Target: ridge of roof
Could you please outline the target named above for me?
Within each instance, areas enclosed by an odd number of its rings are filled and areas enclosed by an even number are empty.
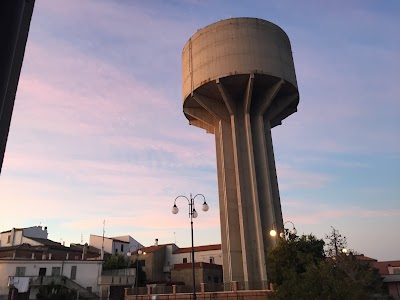
[[[19,230],[17,231],[22,230],[26,228],[14,228],[12,229],[0,232],[1,233],[5,233],[10,232],[14,229],[15,230]]]
[[[124,243],[128,243],[129,245],[129,241],[126,241],[122,240],[112,237],[108,237],[104,236],[105,239],[109,239],[115,241],[123,242]],[[93,234],[89,234],[92,236],[101,237],[103,238],[104,237],[99,235]]]
[[[221,248],[221,244],[212,244],[210,245],[205,245],[197,246],[193,247],[194,251],[194,252],[209,251],[216,250],[220,250]],[[192,251],[192,247],[187,247],[183,248],[180,248],[175,251],[174,250],[174,254],[181,253],[185,253],[190,252]]]
[[[389,275],[389,267],[400,267],[400,260],[396,260],[398,261],[380,261],[372,262],[371,265],[374,268],[378,269],[380,275]]]
[[[25,238],[30,239],[37,242],[41,243],[46,246],[56,247],[67,248],[68,248],[60,243],[53,241],[49,239],[40,238],[34,237],[27,237]]]
[[[356,254],[358,255],[354,255],[358,260],[363,261],[376,261],[374,262],[378,261],[377,259],[366,256],[363,254]]]

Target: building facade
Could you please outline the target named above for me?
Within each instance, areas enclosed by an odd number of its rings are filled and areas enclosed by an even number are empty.
[[[4,231],[0,233],[0,247],[19,245],[26,243],[33,245],[39,243],[31,239],[33,238],[46,239],[48,236],[47,227],[37,226],[22,228],[13,228],[10,230]]]
[[[19,293],[19,294],[28,293],[28,299],[36,299],[36,295],[39,291],[40,286],[48,284],[52,282],[62,284],[79,292],[83,295],[88,295],[95,296],[99,293],[98,286],[98,277],[101,275],[102,261],[98,260],[60,260],[38,259],[26,259],[22,258],[6,259],[2,258],[0,262],[0,295],[9,295]],[[21,287],[26,288],[21,290],[20,285],[24,282]]]
[[[114,254],[126,254],[134,249],[138,249],[138,247],[142,247],[142,245],[132,237],[128,235],[124,236],[112,237],[105,237],[91,234],[89,240],[89,245],[96,248],[103,249],[105,253]]]

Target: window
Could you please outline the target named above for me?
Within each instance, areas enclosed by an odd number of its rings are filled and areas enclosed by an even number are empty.
[[[187,258],[183,258],[183,263],[187,263]]]
[[[219,283],[219,278],[218,277],[214,277],[214,283]]]
[[[16,267],[16,271],[15,276],[25,276],[26,267]]]
[[[90,292],[92,292],[92,288],[93,287],[89,286],[85,288]]]
[[[46,273],[47,269],[45,268],[40,268],[39,271],[39,276],[46,276]]]
[[[212,281],[212,277],[210,276],[207,277],[209,283],[210,282]]]
[[[139,260],[139,265],[142,267],[146,266],[145,265],[145,260]]]
[[[125,251],[124,250],[124,246],[125,245],[121,244],[121,252]]]
[[[77,267],[78,266],[72,266],[71,269],[71,273],[70,278],[71,280],[75,280],[76,279]]]
[[[8,245],[11,241],[11,235],[8,235],[7,240]]]
[[[118,253],[118,249],[116,247],[115,249],[115,253],[117,254]]]
[[[52,276],[57,276],[61,275],[61,268],[59,267],[52,267],[51,277]]]
[[[214,264],[215,262],[215,258],[214,257],[210,257],[209,262],[211,263],[209,264]]]

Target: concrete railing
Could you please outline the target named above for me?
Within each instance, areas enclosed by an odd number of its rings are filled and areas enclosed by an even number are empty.
[[[232,282],[230,286],[232,289],[227,291],[209,292],[206,291],[206,285],[203,283],[201,283],[201,291],[196,293],[196,298],[200,300],[213,299],[229,299],[264,300],[268,298],[268,295],[274,291],[265,289],[263,290],[239,290],[239,286],[238,282]],[[134,294],[135,290],[126,288],[125,291],[125,300],[166,300],[170,299],[177,300],[187,300],[192,299],[193,295],[191,292],[181,293],[178,292],[178,286],[174,285],[167,288],[172,288],[172,292],[166,291],[168,293],[154,293],[160,291],[155,291],[150,284],[147,288],[147,294],[145,295],[141,294],[137,295]]]

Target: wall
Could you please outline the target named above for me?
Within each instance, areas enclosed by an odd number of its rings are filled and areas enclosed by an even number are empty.
[[[130,236],[128,235],[124,235],[126,236],[119,236],[113,237],[114,239],[124,241],[129,243],[129,247],[127,251],[125,251],[126,254],[129,250],[130,249],[133,253],[138,247],[142,247],[144,246]]]
[[[163,271],[163,268],[166,263],[165,260],[165,247],[162,247],[152,252],[153,256],[152,269],[153,270],[152,279],[154,281],[164,281],[166,280],[166,276]]]
[[[208,251],[199,251],[194,253],[195,255],[195,262],[203,262],[210,263],[210,257],[214,257],[214,263],[217,264],[222,265],[222,250],[210,250]],[[183,258],[187,258],[187,262],[191,262],[191,252],[184,252],[186,253],[181,253],[173,254],[171,260],[171,264],[174,264],[183,263]]]
[[[89,245],[97,248],[101,250],[102,248],[103,241],[103,237],[102,236],[92,235],[91,233],[89,241]],[[104,251],[109,253],[113,253],[113,246],[112,239],[104,237]]]
[[[186,285],[190,287],[192,287],[193,286],[192,281],[192,270],[189,266],[189,268],[181,269],[173,269],[171,272],[171,280],[174,282],[182,282]],[[201,268],[195,268],[195,272],[196,290],[200,290],[200,283],[203,282],[203,269]]]
[[[261,290],[259,291],[241,291],[233,292],[235,291],[219,292],[213,292],[197,293],[197,299],[208,299],[235,300],[239,299],[254,300],[264,300],[269,299],[269,295],[273,292],[268,290]],[[157,295],[156,299],[161,300],[168,300],[172,299],[181,300],[192,300],[192,293],[182,293],[180,294],[171,294]],[[152,299],[152,296],[144,295],[140,295],[137,297],[134,295],[129,294],[125,296],[125,300],[145,300]]]
[[[166,265],[173,265],[174,263],[174,259],[173,255],[175,255],[172,253],[178,249],[180,249],[174,244],[168,244],[170,245],[166,245],[165,250],[165,257]]]
[[[20,242],[22,238],[22,230],[13,228],[11,230],[4,232],[1,233],[0,242],[0,246],[2,247],[6,247],[20,244]],[[11,236],[10,241],[8,244],[8,236]]]
[[[129,251],[129,242],[120,242],[122,241],[113,240],[113,255],[114,253],[123,254],[127,254]],[[123,246],[123,250],[121,252],[121,245]]]
[[[35,226],[31,227],[25,228],[23,230],[23,236],[27,237],[40,238],[47,239],[48,237],[47,227]]]
[[[20,244],[26,243],[31,245],[32,246],[39,246],[43,244],[41,243],[40,243],[31,239],[28,237],[22,237],[21,243]]]
[[[0,233],[0,246],[3,247],[11,246],[15,245],[19,245],[23,243],[29,243],[32,245],[40,244],[29,239],[27,241],[25,237],[33,237],[47,239],[48,236],[47,229],[44,229],[40,226],[32,226],[34,227],[30,227],[21,229],[16,229],[14,228],[8,231]],[[11,237],[10,243],[7,243],[8,237],[8,236],[12,236]]]

